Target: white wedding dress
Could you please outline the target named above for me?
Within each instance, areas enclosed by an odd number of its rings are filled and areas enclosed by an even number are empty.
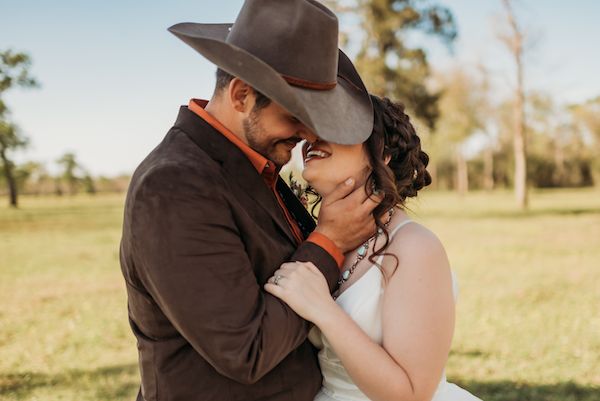
[[[382,324],[383,276],[379,268],[373,264],[368,271],[338,297],[336,301],[368,335],[375,343],[382,344]],[[316,326],[309,333],[309,340],[320,350],[318,356],[323,378],[323,386],[314,401],[368,401],[367,396],[355,385],[327,340]],[[446,381],[446,378],[444,374],[431,401],[482,401],[460,387]],[[408,220],[401,223],[390,232],[390,239],[405,225],[412,221]],[[457,292],[454,275],[453,276],[453,291],[456,299]],[[381,266],[383,255],[377,259],[377,263]]]

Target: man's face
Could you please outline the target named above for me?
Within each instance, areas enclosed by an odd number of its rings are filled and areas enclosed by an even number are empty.
[[[280,167],[288,163],[291,158],[292,150],[298,142],[304,139],[313,140],[316,138],[308,129],[292,115],[273,101],[268,106],[261,109],[253,109],[248,117],[243,120],[243,127],[245,136],[249,146],[262,155]]]

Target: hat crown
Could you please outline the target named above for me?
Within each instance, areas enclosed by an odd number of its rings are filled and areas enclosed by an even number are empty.
[[[314,0],[246,0],[226,40],[227,42],[244,50],[265,62],[283,76],[318,84],[330,84],[336,82],[338,63],[338,19],[328,8]]]

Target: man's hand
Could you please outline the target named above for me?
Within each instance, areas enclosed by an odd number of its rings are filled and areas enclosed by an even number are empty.
[[[326,236],[335,243],[338,248],[344,253],[356,248],[374,234],[376,227],[372,212],[382,199],[374,194],[368,197],[363,184],[354,188],[355,183],[354,179],[349,179],[339,185],[331,194],[324,198],[320,210],[316,231]]]

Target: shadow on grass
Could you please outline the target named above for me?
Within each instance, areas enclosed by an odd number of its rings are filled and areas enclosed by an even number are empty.
[[[74,400],[88,399],[112,401],[117,400],[134,400],[139,386],[139,376],[137,364],[129,364],[101,368],[93,370],[71,370],[55,375],[31,372],[25,372],[13,374],[0,374],[0,399],[10,395],[10,399],[23,400],[28,398],[31,393],[39,390],[44,393],[51,394],[56,391],[72,393]]]
[[[458,356],[470,358],[475,358],[486,357],[490,356],[490,353],[477,349],[473,349],[465,350],[458,349],[454,350],[450,350],[450,357],[454,356]]]
[[[52,394],[59,390],[63,393],[68,392],[73,394],[72,400],[104,400],[108,401],[123,400],[134,400],[139,386],[139,377],[136,363],[102,368],[90,371],[82,370],[72,370],[56,375],[50,375],[30,372],[0,375],[0,399],[9,395],[9,399],[22,400],[29,399],[32,392],[39,390],[47,394]],[[486,382],[463,380],[454,380],[450,377],[450,381],[466,389],[485,401],[598,401],[600,397],[600,386],[586,386],[570,382],[564,382],[551,385],[508,381]]]
[[[570,382],[563,382],[556,384],[548,384],[524,383],[509,381],[487,382],[452,380],[450,381],[466,389],[484,401],[598,401],[600,398],[600,386],[586,386]]]

